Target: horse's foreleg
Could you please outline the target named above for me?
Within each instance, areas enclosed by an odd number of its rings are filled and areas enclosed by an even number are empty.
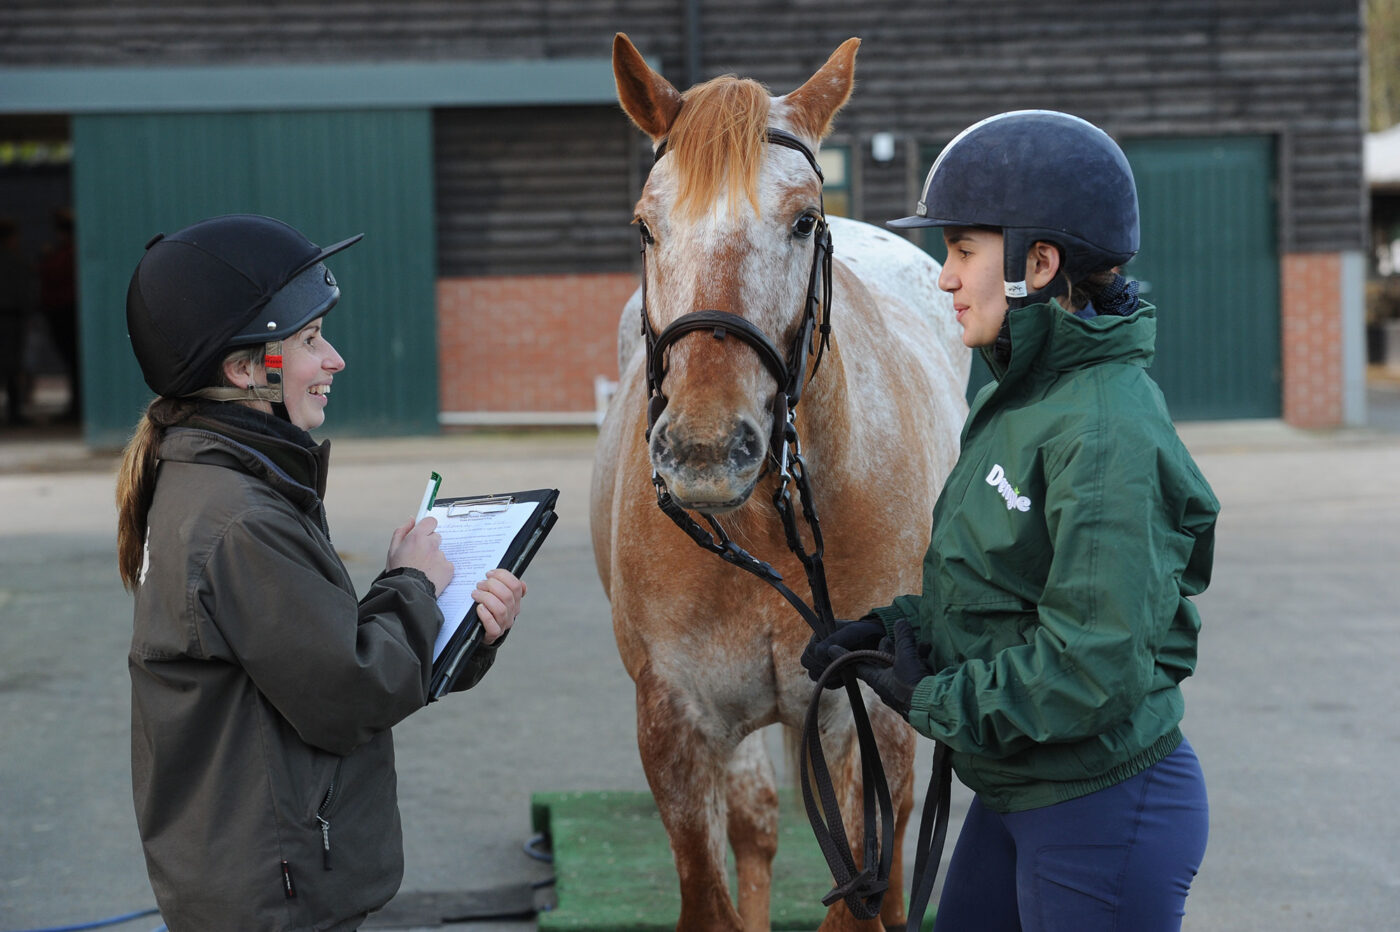
[[[735,855],[737,872],[739,913],[746,932],[768,932],[770,925],[772,862],[777,849],[778,805],[773,765],[763,741],[762,731],[755,731],[747,736],[736,748],[727,772],[728,836]]]
[[[646,667],[636,679],[639,748],[646,776],[670,841],[680,882],[681,910],[677,928],[681,932],[741,932],[743,927],[728,893],[725,869],[725,808],[723,779],[730,749],[705,738],[686,711],[687,698]]]

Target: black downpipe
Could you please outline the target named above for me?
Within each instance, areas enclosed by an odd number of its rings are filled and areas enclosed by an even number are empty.
[[[685,11],[685,29],[687,86],[694,86],[702,81],[701,52],[701,19],[700,0],[686,0]]]

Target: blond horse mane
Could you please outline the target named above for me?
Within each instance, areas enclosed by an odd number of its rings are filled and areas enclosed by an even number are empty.
[[[767,146],[766,132],[771,100],[765,87],[756,81],[725,75],[697,85],[684,93],[682,106],[667,136],[667,152],[674,161],[679,182],[676,209],[682,217],[694,220],[727,188],[730,213],[736,213],[743,197],[759,212],[758,175]]]

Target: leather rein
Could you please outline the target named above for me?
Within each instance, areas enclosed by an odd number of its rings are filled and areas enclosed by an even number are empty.
[[[797,610],[819,638],[830,634],[836,627],[823,565],[823,539],[795,423],[795,410],[807,381],[815,376],[830,337],[832,239],[823,204],[813,234],[815,245],[801,325],[786,355],[755,324],[732,312],[708,309],[687,313],[657,332],[651,323],[646,297],[647,234],[642,231],[642,329],[645,340],[648,399],[646,439],[667,405],[662,385],[667,371],[666,350],[678,340],[694,332],[710,332],[716,340],[734,336],[753,348],[778,385],[772,404],[773,424],[768,453],[780,476],[772,500],[783,524],[787,545],[804,567],[813,601],[810,606],[785,583],[780,573],[733,542],[712,515],[704,515],[708,531],[671,496],[663,478],[652,469],[659,508],[699,546],[772,586]],[[894,809],[872,727],[855,676],[853,662],[893,663],[890,654],[861,650],[831,665],[814,691],[804,723],[800,761],[803,797],[808,817],[836,884],[821,902],[827,906],[843,899],[856,919],[870,919],[879,916],[893,861]],[[838,677],[845,688],[855,721],[862,769],[864,828],[864,868],[856,866],[820,741],[819,704],[827,682]],[[941,799],[939,825],[932,828],[926,804],[915,868],[915,906],[920,891],[931,891],[939,857],[932,857],[932,874],[924,871],[934,835],[941,853],[947,818],[946,769],[939,744],[929,800]],[[766,141],[801,153],[822,182],[822,173],[812,149],[791,133],[769,128]],[[799,528],[791,491],[795,487],[813,545],[808,551]],[[664,138],[656,149],[656,161],[666,154]],[[921,907],[909,928],[916,930],[924,912]],[[809,376],[806,363],[809,356],[816,356]]]

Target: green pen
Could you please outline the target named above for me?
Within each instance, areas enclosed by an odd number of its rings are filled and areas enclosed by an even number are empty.
[[[421,501],[416,520],[420,521],[427,516],[434,503],[442,478],[437,472],[433,471],[430,476]]]

